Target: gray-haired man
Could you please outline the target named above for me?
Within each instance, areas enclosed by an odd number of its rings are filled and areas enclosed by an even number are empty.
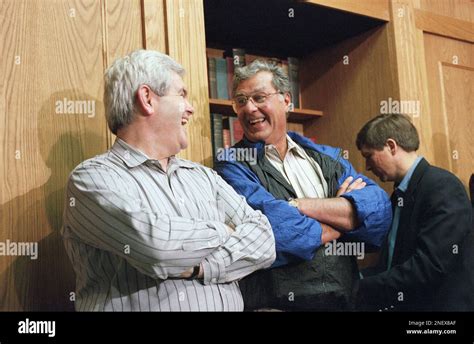
[[[341,157],[341,149],[315,144],[308,139],[286,130],[286,118],[291,104],[288,77],[281,68],[263,61],[256,60],[252,64],[236,70],[234,80],[234,108],[246,136],[233,148],[257,150],[257,164],[229,158],[224,161],[217,161],[215,168],[239,193],[245,196],[252,207],[262,211],[271,222],[276,241],[277,258],[271,269],[259,271],[244,279],[240,283],[247,309],[273,308],[283,310],[337,310],[352,309],[351,288],[359,276],[353,250],[344,250],[340,253],[334,253],[336,245],[344,247],[359,243],[363,254],[365,246],[373,248],[380,246],[391,219],[389,199],[385,192],[371,180],[355,171],[350,163]]]
[[[139,50],[115,61],[105,73],[105,106],[108,125],[117,138],[112,148],[104,154],[81,163],[71,174],[67,188],[67,203],[64,219],[63,234],[66,248],[76,273],[76,309],[84,311],[208,311],[243,311],[243,301],[236,281],[258,269],[270,266],[275,258],[274,238],[267,218],[247,205],[246,201],[212,170],[198,164],[175,157],[188,143],[185,127],[194,111],[182,79],[184,69],[168,56],[154,51]]]

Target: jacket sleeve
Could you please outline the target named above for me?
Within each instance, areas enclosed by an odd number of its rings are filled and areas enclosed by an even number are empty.
[[[289,205],[287,201],[275,199],[272,194],[267,191],[254,173],[239,163],[224,161],[219,161],[215,163],[215,170],[240,194],[246,197],[248,204],[253,208],[259,210],[266,215],[269,220],[273,230],[276,244],[276,251],[277,255],[273,267],[284,265],[296,259],[311,260],[314,256],[314,252],[321,244],[321,236],[322,230],[319,222],[301,214],[297,209]]]
[[[435,185],[431,185],[424,195],[420,195],[423,209],[418,215],[417,225],[419,230],[415,243],[416,247],[413,255],[403,263],[376,275],[362,279],[359,283],[358,294],[359,303],[369,309],[373,307],[381,308],[393,306],[399,301],[409,302],[423,296],[428,289],[436,289],[447,274],[454,269],[457,257],[456,247],[461,247],[470,230],[472,211],[462,184],[451,177],[438,179]]]
[[[390,227],[392,216],[391,202],[386,192],[373,181],[364,175],[357,173],[348,160],[344,159],[340,161],[345,168],[345,172],[338,182],[338,187],[351,175],[354,179],[361,178],[366,182],[366,187],[362,189],[352,191],[341,196],[349,200],[354,205],[360,225],[352,231],[345,234],[345,239],[365,242],[369,248],[376,249],[380,248],[387,233]]]

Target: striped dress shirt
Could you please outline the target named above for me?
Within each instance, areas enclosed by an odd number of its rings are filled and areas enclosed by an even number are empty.
[[[118,138],[112,148],[106,153],[81,163],[71,174],[67,186],[67,197],[62,232],[66,249],[76,274],[76,310],[83,311],[243,311],[243,302],[237,281],[256,270],[269,267],[275,259],[275,246],[273,234],[267,218],[259,211],[254,210],[219,176],[211,169],[195,163],[175,157],[170,157],[167,171],[163,170],[159,162],[148,157],[122,140]],[[188,280],[181,278],[180,274],[201,263],[204,271],[204,280]],[[236,229],[231,235],[228,227]]]

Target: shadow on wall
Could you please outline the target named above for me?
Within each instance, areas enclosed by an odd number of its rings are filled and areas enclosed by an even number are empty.
[[[60,232],[65,201],[65,186],[68,176],[75,166],[84,160],[105,151],[106,147],[105,130],[101,137],[100,132],[104,127],[103,110],[99,111],[100,115],[93,118],[83,114],[57,114],[56,109],[56,102],[65,98],[82,99],[90,99],[99,104],[95,99],[76,90],[67,90],[52,95],[43,105],[38,115],[37,123],[38,137],[38,148],[42,158],[50,170],[50,176],[46,183],[10,201],[2,206],[2,216],[9,216],[13,234],[10,240],[17,242],[38,242],[37,260],[27,256],[10,257],[12,262],[0,277],[0,311],[74,311],[74,304],[71,300],[71,293],[75,291],[75,279],[73,270],[65,251]],[[31,170],[26,175],[35,174],[35,166],[30,166]]]

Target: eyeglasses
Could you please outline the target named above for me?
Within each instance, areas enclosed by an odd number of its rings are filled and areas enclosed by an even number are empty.
[[[240,109],[246,105],[249,100],[251,100],[256,107],[260,107],[264,105],[269,97],[273,95],[280,94],[284,94],[283,92],[279,91],[278,92],[270,93],[259,92],[249,96],[245,95],[239,95],[233,98],[232,107],[233,105],[233,110],[237,113]]]

